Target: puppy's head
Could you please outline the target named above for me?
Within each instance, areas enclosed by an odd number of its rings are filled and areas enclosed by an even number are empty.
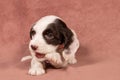
[[[30,36],[31,40],[29,46],[30,51],[32,51],[34,53],[38,52],[37,53],[45,54],[53,52],[55,52],[59,46],[60,45],[64,45],[64,48],[68,48],[72,41],[72,39],[73,33],[71,31],[66,25],[59,17],[55,16],[46,16],[42,18],[37,22],[36,23],[31,29],[30,32]]]

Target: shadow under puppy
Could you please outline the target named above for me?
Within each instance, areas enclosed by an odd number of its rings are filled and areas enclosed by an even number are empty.
[[[43,17],[38,21],[37,21],[31,29],[30,32],[30,37],[31,39],[29,45],[29,49],[31,53],[31,56],[27,56],[22,58],[22,61],[24,61],[28,59],[32,59],[31,62],[31,66],[28,73],[31,75],[40,75],[45,73],[45,64],[48,63],[49,63],[56,68],[60,68],[65,67],[69,64],[73,64],[77,62],[76,57],[75,59],[75,54],[77,50],[79,47],[79,42],[77,38],[76,34],[73,30],[68,28],[66,24],[64,23],[62,19],[56,16],[52,15]]]

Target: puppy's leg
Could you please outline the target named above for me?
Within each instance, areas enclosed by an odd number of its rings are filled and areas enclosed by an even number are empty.
[[[49,60],[51,64],[55,66],[57,68],[61,67],[62,63],[61,57],[59,53],[55,52],[56,53],[52,53],[46,54],[45,58],[46,56],[47,60]]]
[[[66,51],[68,50],[64,51],[63,52],[63,57],[66,59],[64,60],[70,64],[75,64],[77,61],[75,57],[75,54],[70,52],[71,51]],[[69,52],[69,53],[68,54],[68,52]]]
[[[77,38],[76,34],[72,29],[73,34],[74,32],[73,43],[72,42],[68,49],[65,49],[62,54],[65,59],[68,63],[73,64],[77,62],[76,57],[75,59],[75,54],[77,51],[80,45],[79,40]]]
[[[45,73],[45,71],[41,62],[38,62],[34,57],[31,62],[31,68],[30,68],[28,73],[31,75],[40,75]]]

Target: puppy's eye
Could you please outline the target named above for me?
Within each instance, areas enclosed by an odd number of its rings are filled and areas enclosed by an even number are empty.
[[[46,39],[53,39],[54,37],[53,33],[47,33],[45,36]]]
[[[33,30],[31,32],[32,37],[33,36],[37,33]]]

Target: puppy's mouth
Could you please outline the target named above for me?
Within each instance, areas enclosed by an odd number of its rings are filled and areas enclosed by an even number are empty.
[[[42,54],[38,52],[35,52],[35,56],[38,58],[42,58],[46,55],[44,54]]]

